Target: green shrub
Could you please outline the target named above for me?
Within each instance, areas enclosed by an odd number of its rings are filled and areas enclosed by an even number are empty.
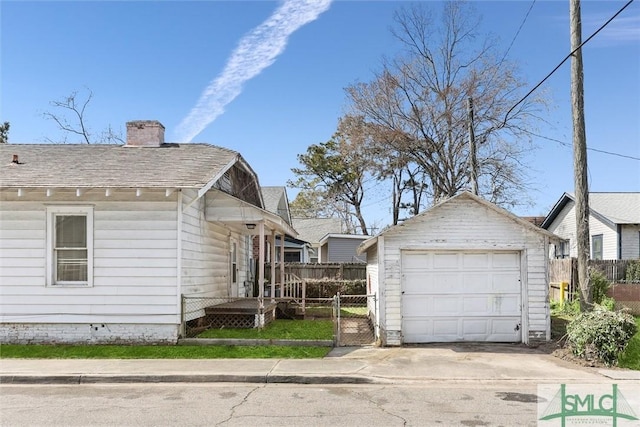
[[[580,314],[567,325],[567,336],[568,342],[574,354],[588,360],[596,359],[608,365],[615,365],[620,354],[625,348],[637,330],[634,318],[630,314],[619,311],[608,311],[599,306],[595,306],[594,310]]]
[[[580,299],[576,298],[572,301],[551,301],[550,306],[551,314],[556,315],[567,315],[574,316],[580,313],[580,305],[579,300]]]
[[[625,280],[628,282],[640,282],[640,260],[635,260],[628,263],[626,271]]]
[[[615,307],[615,299],[607,296],[605,296],[602,300],[599,305],[604,309],[608,311],[614,311]]]
[[[590,280],[592,288],[593,302],[597,304],[601,304],[603,300],[607,297],[607,292],[611,284],[604,274],[600,270],[593,268],[589,268]]]

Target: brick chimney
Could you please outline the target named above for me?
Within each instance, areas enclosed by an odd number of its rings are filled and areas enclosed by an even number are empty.
[[[131,121],[126,123],[127,131],[127,140],[125,146],[134,147],[158,147],[164,144],[164,136],[165,128],[159,121],[153,120],[139,120],[137,121]]]

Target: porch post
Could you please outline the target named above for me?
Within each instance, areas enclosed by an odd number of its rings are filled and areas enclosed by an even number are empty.
[[[276,235],[275,228],[271,234],[271,252],[270,250],[271,256],[271,296],[272,302],[275,298],[275,284],[277,275],[276,274],[276,244],[275,239]]]
[[[284,249],[285,247],[285,234],[281,234],[280,259],[280,273],[281,293],[281,297],[285,296],[284,290],[286,285],[285,282],[285,263],[284,265],[285,253]]]
[[[264,310],[264,293],[265,271],[264,267],[265,261],[265,231],[264,222],[260,221],[259,224],[259,266],[258,277],[259,293],[258,297],[259,307],[259,316],[263,316]],[[259,326],[263,326],[263,322],[261,319]]]

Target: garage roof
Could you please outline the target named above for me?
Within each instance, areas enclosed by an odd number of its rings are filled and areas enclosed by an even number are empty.
[[[417,218],[427,214],[452,201],[458,199],[470,199],[492,210],[508,219],[513,221],[525,228],[548,237],[553,240],[558,241],[563,239],[550,232],[537,226],[486,200],[467,191],[465,191],[439,203],[417,215],[407,220],[400,224],[387,228],[377,235],[363,242],[357,249],[357,254],[362,254],[371,247],[377,244],[378,237],[414,221]]]

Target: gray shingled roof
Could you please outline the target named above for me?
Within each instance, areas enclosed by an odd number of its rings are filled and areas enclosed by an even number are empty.
[[[332,233],[342,234],[342,221],[338,218],[292,218],[292,225],[299,233],[298,238],[317,245],[325,235]]]
[[[261,188],[265,206],[265,210],[274,213],[279,214],[278,210],[280,201],[283,196],[284,190],[285,192],[285,187],[265,186]]]
[[[119,145],[39,144],[0,144],[0,188],[56,187],[61,188],[125,187],[134,188],[201,188],[228,166],[241,158],[237,152],[225,148],[204,144],[192,144],[165,144],[160,147],[127,147]],[[19,164],[12,163],[13,155],[18,155]]]
[[[604,216],[612,222],[618,224],[640,224],[640,193],[595,193],[589,193],[589,201],[590,209]]]
[[[589,201],[590,211],[592,215],[599,215],[601,219],[606,220],[613,224],[640,224],[640,193],[636,192],[589,192]],[[573,193],[564,193],[542,223],[541,227],[548,228],[568,202],[576,202]]]
[[[265,209],[270,212],[274,213],[282,218],[289,224],[291,221],[288,209],[288,201],[286,197],[286,188],[283,186],[266,186],[261,188]],[[284,206],[280,209],[280,202],[284,197]]]

